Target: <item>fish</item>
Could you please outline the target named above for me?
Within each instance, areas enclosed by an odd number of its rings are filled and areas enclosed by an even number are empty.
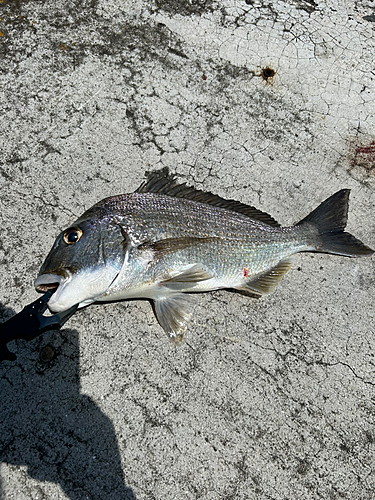
[[[235,200],[227,200],[211,193],[199,190],[170,178],[155,174],[143,183],[135,192],[106,198],[90,208],[58,236],[42,266],[34,284],[37,292],[53,291],[48,306],[52,313],[63,312],[76,305],[81,308],[95,302],[117,301],[127,299],[148,299],[153,301],[155,316],[169,338],[177,345],[181,342],[194,310],[196,293],[222,289],[233,289],[245,294],[257,297],[271,293],[291,267],[294,255],[301,252],[319,252],[351,257],[371,256],[374,251],[345,230],[347,222],[350,189],[342,189],[331,196],[295,225],[283,227],[272,217],[264,212]]]

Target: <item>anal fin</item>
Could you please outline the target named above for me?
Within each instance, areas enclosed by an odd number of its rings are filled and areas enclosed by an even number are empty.
[[[178,345],[182,340],[188,324],[192,316],[195,303],[195,298],[190,295],[179,293],[174,294],[159,298],[154,301],[154,307],[156,316],[160,324],[172,342]]]
[[[259,295],[267,294],[272,292],[281,280],[284,275],[289,271],[293,262],[293,258],[289,258],[283,260],[276,266],[252,279],[251,280],[236,288],[238,290]]]

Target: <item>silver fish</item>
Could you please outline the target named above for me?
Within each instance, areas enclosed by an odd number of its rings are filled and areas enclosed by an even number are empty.
[[[137,298],[152,298],[157,319],[171,340],[177,343],[181,341],[193,310],[194,296],[186,292],[205,292],[220,289],[234,289],[258,296],[271,292],[291,266],[293,255],[300,252],[322,252],[353,257],[373,255],[373,250],[344,230],[347,222],[349,190],[338,191],[297,224],[290,227],[281,227],[271,216],[254,208],[233,200],[226,200],[212,194],[200,191],[166,178],[155,176],[132,193],[106,198],[92,207],[58,236],[35,281],[36,291],[55,290],[47,305],[52,312],[62,312],[77,304],[83,307],[95,301],[109,301]]]

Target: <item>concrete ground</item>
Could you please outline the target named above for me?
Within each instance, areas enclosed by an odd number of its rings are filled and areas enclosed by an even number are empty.
[[[294,0],[267,2],[255,0],[162,0],[75,0],[71,1],[1,0],[0,199],[0,317],[3,322],[38,297],[32,283],[57,234],[86,209],[105,196],[134,191],[150,171],[165,169],[190,185],[254,205],[288,226],[301,219],[327,197],[343,187],[352,189],[348,230],[375,248],[375,31],[375,3],[370,0]],[[18,360],[0,364],[0,416],[1,496],[3,500],[71,499],[253,500],[328,499],[373,500],[375,493],[375,421],[374,258],[353,259],[319,254],[303,254],[273,294],[259,300],[224,291],[201,295],[193,321],[180,348],[170,345],[146,300],[90,306],[76,314],[60,332],[49,332],[31,342],[19,341],[9,344]]]

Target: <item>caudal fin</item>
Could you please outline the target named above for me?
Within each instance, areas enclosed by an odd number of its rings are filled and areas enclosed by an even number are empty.
[[[322,203],[306,217],[300,221],[297,225],[302,225],[308,223],[315,225],[319,232],[321,239],[315,250],[321,252],[335,254],[352,257],[358,257],[367,255],[371,255],[375,252],[352,235],[344,231],[347,223],[348,205],[350,190],[344,189],[334,194]]]

